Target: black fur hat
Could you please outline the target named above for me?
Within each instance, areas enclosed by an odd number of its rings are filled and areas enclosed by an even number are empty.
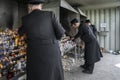
[[[71,20],[71,24],[78,23],[79,22],[78,19],[74,18],[76,19]]]
[[[90,20],[86,20],[85,23],[91,23],[91,21]]]

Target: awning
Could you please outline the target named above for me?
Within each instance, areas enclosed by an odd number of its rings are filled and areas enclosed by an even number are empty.
[[[82,9],[81,11],[78,7],[77,9],[80,14],[81,15],[85,17],[87,17],[82,11]]]
[[[62,7],[69,10],[74,12],[77,13],[78,13],[77,10],[76,10],[69,4],[64,0],[61,0],[60,5],[60,7]]]
[[[58,7],[62,7],[76,13],[78,13],[78,11],[76,10],[69,4],[64,0],[60,0],[62,1],[55,1],[48,3],[43,6],[43,9],[54,8]]]

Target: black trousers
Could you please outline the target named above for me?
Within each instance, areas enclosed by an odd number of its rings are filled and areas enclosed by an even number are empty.
[[[88,64],[90,63],[85,62],[84,67],[85,65],[85,69],[91,71],[89,72],[93,72],[95,63]]]

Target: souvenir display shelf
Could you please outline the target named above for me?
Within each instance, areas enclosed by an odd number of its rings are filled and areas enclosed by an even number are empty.
[[[27,47],[25,43],[24,36],[20,37],[19,36],[17,33],[17,31],[14,31],[7,29],[4,31],[0,31],[0,80],[15,80],[17,79],[22,77],[20,76],[24,76],[26,68],[26,47]],[[76,43],[72,41],[71,41],[69,37],[65,36],[66,37],[63,37],[59,44],[60,44],[60,47],[62,59],[63,67],[65,71],[70,71],[73,67],[79,63],[79,58],[77,50]],[[1,79],[4,77],[6,79]]]
[[[0,80],[3,80],[1,79],[6,80],[10,80],[18,75],[23,74],[25,72],[26,64],[26,45],[23,39],[24,39],[23,35],[22,37],[19,37],[18,33],[17,35],[17,31],[14,31],[7,29],[3,31],[0,31]],[[4,76],[4,79],[3,78]]]

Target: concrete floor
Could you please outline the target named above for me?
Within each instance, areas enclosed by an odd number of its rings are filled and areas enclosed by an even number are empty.
[[[107,53],[103,53],[104,55],[104,56],[101,61],[96,63],[95,66],[95,68],[93,74],[86,74],[82,73],[82,71],[83,69],[79,67],[76,68],[68,72],[65,72],[65,80],[120,80],[120,68],[115,66],[115,65],[120,63],[120,55],[115,55]]]

